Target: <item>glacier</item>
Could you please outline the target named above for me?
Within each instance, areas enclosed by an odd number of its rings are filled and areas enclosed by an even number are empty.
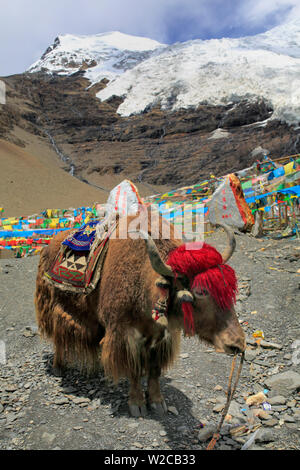
[[[242,100],[252,100],[263,99],[272,107],[273,112],[269,119],[276,119],[295,126],[299,125],[300,119],[300,18],[295,18],[264,33],[249,37],[202,40],[198,39],[170,45],[165,45],[151,39],[136,37],[117,32],[105,33],[93,36],[60,36],[57,42],[30,68],[29,72],[44,70],[50,73],[70,74],[82,69],[84,64],[85,75],[93,85],[106,77],[109,81],[106,87],[97,93],[98,99],[105,101],[114,95],[122,97],[123,101],[117,112],[122,116],[128,116],[140,113],[158,104],[163,109],[173,111],[181,109],[195,108],[200,105],[224,105],[238,103]]]

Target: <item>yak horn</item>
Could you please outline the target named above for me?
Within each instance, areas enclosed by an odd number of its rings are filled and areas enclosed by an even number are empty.
[[[234,252],[236,247],[236,240],[234,234],[228,226],[224,224],[217,224],[217,226],[219,226],[223,228],[228,238],[228,245],[227,247],[221,255],[222,255],[223,263],[224,265],[230,259]]]
[[[156,272],[162,276],[167,277],[173,277],[175,276],[170,266],[169,266],[162,260],[155,243],[149,234],[142,230],[138,230],[136,231],[130,231],[127,233],[136,233],[140,234],[145,241],[147,250],[152,267]]]

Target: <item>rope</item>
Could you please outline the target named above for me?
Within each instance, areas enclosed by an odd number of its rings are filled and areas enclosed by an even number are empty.
[[[206,449],[207,450],[213,450],[220,436],[220,431],[230,406],[231,401],[236,390],[236,389],[242,368],[244,360],[244,353],[242,353],[239,367],[238,369],[236,379],[232,390],[232,380],[234,371],[236,366],[237,354],[233,357],[229,379],[227,393],[227,400],[218,427]]]

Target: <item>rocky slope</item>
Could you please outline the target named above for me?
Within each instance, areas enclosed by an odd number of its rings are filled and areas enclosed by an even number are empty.
[[[146,112],[132,117],[122,117],[116,112],[123,99],[115,96],[102,103],[94,93],[106,85],[105,81],[89,89],[88,82],[81,71],[68,77],[41,73],[6,76],[7,104],[1,107],[0,120],[0,137],[26,148],[26,139],[21,139],[19,129],[39,138],[45,147],[54,149],[61,159],[63,168],[73,171],[75,176],[99,186],[110,189],[112,184],[127,177],[134,181],[150,184],[149,192],[156,192],[165,188],[195,183],[211,174],[220,175],[247,167],[259,157],[253,151],[260,146],[268,150],[273,158],[300,152],[299,131],[285,123],[273,120],[260,124],[270,116],[271,108],[263,99],[250,103],[244,100],[237,105],[215,106],[203,105],[191,110],[163,111],[159,106]]]

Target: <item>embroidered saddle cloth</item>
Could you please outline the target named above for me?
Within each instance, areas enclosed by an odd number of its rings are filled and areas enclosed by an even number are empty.
[[[44,278],[50,284],[64,291],[79,293],[88,294],[94,290],[100,278],[103,264],[107,250],[109,237],[116,227],[116,222],[110,225],[105,220],[101,225],[101,229],[99,230],[99,222],[91,222],[80,229],[71,233],[62,244],[59,252],[52,267],[45,273]]]

